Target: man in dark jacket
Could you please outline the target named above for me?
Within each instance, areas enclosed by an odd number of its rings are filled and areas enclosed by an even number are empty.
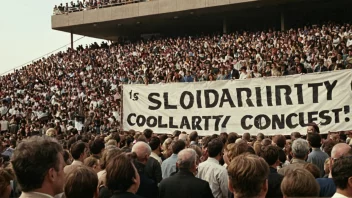
[[[195,177],[197,164],[197,158],[196,152],[192,149],[184,149],[178,154],[177,161],[177,166],[179,170],[176,174],[161,181],[159,188],[159,198],[178,198],[180,197],[185,198],[214,198],[208,182]]]

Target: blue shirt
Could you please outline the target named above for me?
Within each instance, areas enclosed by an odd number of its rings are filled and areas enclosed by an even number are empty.
[[[178,155],[176,154],[172,154],[171,156],[164,161],[163,161],[161,165],[162,173],[162,178],[164,179],[168,177],[173,173],[176,172],[176,168],[177,158]]]
[[[324,170],[324,164],[326,159],[329,158],[328,154],[320,150],[322,149],[319,148],[312,148],[312,151],[308,156],[307,162],[311,163],[317,166],[320,170],[320,175],[321,177],[324,176],[325,171]]]

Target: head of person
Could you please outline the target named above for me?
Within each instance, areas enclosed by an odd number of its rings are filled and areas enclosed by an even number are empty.
[[[250,141],[250,133],[244,133],[242,137],[242,139],[248,142]]]
[[[223,143],[220,138],[218,138],[211,140],[208,144],[208,153],[209,157],[213,158],[217,158],[215,159],[220,160],[222,158],[223,150],[223,145],[224,147]]]
[[[312,133],[318,133],[319,134],[320,133],[319,126],[315,123],[309,123],[307,127],[307,134]]]
[[[94,172],[91,168],[84,166],[78,166],[80,167],[75,167],[74,171],[70,171],[66,176],[65,178],[65,182],[64,193],[66,198],[74,198],[78,197],[93,198],[97,198],[98,196],[98,178],[96,172]]]
[[[350,146],[348,144],[344,143],[338,143],[332,148],[330,160],[330,170],[332,170],[333,165],[336,160],[342,157],[351,156],[352,154],[352,150]]]
[[[352,197],[352,156],[344,156],[334,161],[331,172],[333,180],[339,193],[344,195],[348,197]]]
[[[181,131],[177,130],[176,129],[173,133],[174,140],[178,140],[178,138],[181,133]]]
[[[309,153],[309,145],[307,141],[303,139],[299,138],[294,141],[291,148],[292,149],[291,154],[293,157],[294,158],[304,160],[306,159]]]
[[[261,141],[265,138],[263,133],[258,133],[257,136],[257,140],[260,141]]]
[[[230,163],[235,157],[236,157],[247,152],[249,147],[247,143],[246,142],[242,140],[240,142],[227,145],[225,149],[226,151],[226,155]]]
[[[86,166],[92,168],[97,174],[100,170],[101,172],[101,169],[100,160],[95,158],[91,156],[87,158],[86,158],[83,163]]]
[[[309,144],[312,148],[320,148],[322,144],[321,143],[321,138],[320,134],[316,133],[310,133],[307,135],[307,139]]]
[[[301,138],[301,134],[298,132],[292,132],[291,135],[291,139],[292,141],[296,139]]]
[[[89,147],[91,155],[92,154],[98,157],[99,155],[100,157],[105,148],[105,143],[103,138],[100,137],[95,139],[90,143]]]
[[[283,179],[282,183],[281,184],[281,189],[282,193],[284,196],[284,198],[289,197],[318,197],[320,189],[319,185],[312,174],[309,171],[302,168],[297,168],[288,171]]]
[[[132,146],[132,152],[136,153],[137,157],[137,161],[143,164],[146,164],[148,160],[151,153],[151,148],[147,143],[143,142],[138,142]]]
[[[150,146],[152,151],[159,151],[157,152],[161,151],[161,142],[159,138],[157,137],[152,137],[149,142],[149,146]]]
[[[193,173],[194,174],[196,174],[197,170],[198,163],[197,159],[197,155],[194,149],[188,148],[179,152],[178,156],[177,157],[177,166],[180,170],[184,169],[189,171]]]
[[[304,165],[303,168],[310,172],[314,177],[315,178],[320,178],[321,176],[320,170],[316,165],[311,163],[308,163]]]
[[[281,135],[276,135],[273,137],[273,141],[280,149],[281,147],[281,149],[285,147],[286,143],[286,139],[285,136]]]
[[[65,165],[65,162],[63,156],[63,148],[55,138],[33,136],[19,144],[14,152],[11,162],[17,181],[23,192],[39,191],[52,196],[63,192],[64,180],[65,175],[63,170]]]
[[[10,171],[6,169],[0,168],[0,197],[6,198],[10,197],[11,191],[11,180],[15,179],[14,178]]]
[[[237,142],[236,141],[239,137],[237,133],[233,132],[232,132],[228,134],[227,142],[225,143],[229,144]]]
[[[272,145],[268,145],[270,146],[263,147],[262,152],[261,150],[260,155],[268,164],[268,165],[275,168],[280,165],[279,154],[279,147]]]
[[[228,173],[229,179],[228,186],[229,184],[229,189],[232,193],[236,193],[236,197],[240,198],[251,197],[265,197],[268,190],[268,183],[269,167],[267,163],[261,158],[256,155],[248,154],[244,154],[238,156],[233,159],[228,167]]]
[[[115,191],[123,193],[124,192],[129,192],[134,194],[137,192],[140,185],[140,178],[136,168],[135,167],[131,159],[124,153],[114,157],[107,165],[106,170],[107,174],[106,175],[106,185],[110,191]]]
[[[101,169],[103,169],[104,170],[109,162],[110,162],[111,159],[118,155],[122,153],[122,151],[118,148],[114,146],[110,146],[105,149],[103,153],[100,161],[101,165]]]
[[[183,134],[183,133],[179,135],[178,140],[182,140],[186,143],[186,147],[189,143],[188,142],[188,135],[187,134]]]
[[[72,147],[71,145],[71,154],[75,161],[76,160],[83,162],[85,158],[87,158],[89,150],[87,144],[83,142],[79,142],[75,143]]]
[[[190,133],[189,136],[189,141],[192,142],[198,143],[198,137],[199,139],[197,131],[194,131]]]
[[[168,157],[172,154],[172,150],[171,146],[173,141],[171,138],[166,138],[162,145],[162,148],[163,154],[166,158]]]
[[[150,139],[153,135],[153,131],[150,129],[146,129],[143,131],[143,134],[149,142]]]
[[[172,146],[172,150],[173,154],[178,154],[181,150],[185,149],[186,145],[184,141],[182,140],[177,140],[177,142],[176,140]]]

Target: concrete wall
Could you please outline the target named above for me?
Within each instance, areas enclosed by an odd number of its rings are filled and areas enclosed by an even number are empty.
[[[208,8],[217,6],[221,6],[235,4],[258,1],[260,0],[151,0],[151,1],[125,5],[121,6],[109,7],[100,9],[83,11],[80,12],[70,13],[67,15],[56,15],[52,16],[52,28],[54,29],[62,27],[94,23],[105,21],[109,21],[126,19],[130,18],[147,16],[154,15],[197,9]]]

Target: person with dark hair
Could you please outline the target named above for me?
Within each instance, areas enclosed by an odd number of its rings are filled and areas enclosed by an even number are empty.
[[[265,147],[264,146],[260,156],[267,162],[270,168],[270,173],[268,177],[268,191],[266,197],[282,197],[282,193],[280,187],[283,177],[282,175],[278,174],[277,169],[278,166],[280,166],[279,155],[279,149],[278,147],[273,145],[268,145],[270,146]]]
[[[208,143],[212,140],[212,137],[210,136],[206,136],[202,138],[202,154],[201,161],[203,161],[207,160],[208,156],[208,152],[207,151],[208,147]]]
[[[178,140],[178,138],[181,133],[181,131],[177,130],[176,129],[173,133],[173,136],[174,140]]]
[[[237,142],[236,141],[239,137],[237,133],[233,132],[232,132],[230,133],[229,133],[226,144],[229,144]]]
[[[177,162],[177,166],[180,171],[173,176],[165,179],[160,183],[159,190],[159,198],[178,198],[182,197],[203,198],[213,198],[213,195],[209,186],[209,183],[194,176],[196,174],[198,165],[196,152],[192,149],[188,148],[181,151],[178,155]]]
[[[218,138],[211,140],[208,144],[208,149],[207,151],[209,156],[207,160],[199,164],[197,177],[206,181],[210,183],[210,187],[215,198],[227,198],[228,196],[228,186],[227,173],[226,168],[220,165],[219,162],[222,158],[223,154],[223,143],[220,138]]]
[[[88,152],[89,152],[87,144],[83,142],[76,142],[71,148],[71,154],[74,160],[71,165],[65,166],[64,170],[65,174],[67,174],[71,171],[75,169],[75,167],[83,165],[84,160],[88,157]]]
[[[191,145],[195,145],[199,146],[198,141],[199,137],[197,131],[194,131],[189,134],[190,147]]]
[[[52,197],[63,192],[65,171],[63,171],[65,164],[62,153],[63,153],[63,149],[59,142],[52,138],[35,136],[20,143],[14,152],[11,162],[18,183],[22,191],[20,198],[45,198]]]
[[[247,132],[243,134],[242,139],[243,141],[244,139],[247,143],[250,142],[250,133],[247,133]]]
[[[162,160],[160,156],[161,154],[161,143],[159,138],[157,137],[153,137],[150,139],[149,146],[151,147],[152,151],[150,157],[154,158],[155,159],[159,162],[160,166],[162,164]]]
[[[11,180],[13,180],[14,179],[12,174],[7,170],[2,168],[0,168],[0,197],[3,198],[9,198],[11,194]]]
[[[153,135],[153,131],[150,129],[145,129],[143,132],[143,134],[147,140],[147,144],[148,143]]]
[[[275,135],[273,138],[273,142],[280,148],[279,151],[279,159],[282,164],[285,163],[286,159],[286,155],[283,149],[284,149],[286,144],[286,140],[285,136],[281,135]]]
[[[257,137],[256,141],[255,141],[253,146],[254,148],[255,153],[258,155],[259,155],[262,144],[262,142],[264,139],[265,138],[263,133],[259,133],[258,132]]]
[[[98,196],[98,179],[97,175],[91,168],[84,166],[76,166],[73,171],[69,172],[65,177],[65,181],[64,194],[66,198],[75,198],[79,197],[90,198],[97,198]]]
[[[106,175],[106,185],[109,191],[113,192],[112,198],[142,198],[136,194],[140,185],[140,177],[137,170],[131,160],[125,153],[119,155],[114,157],[107,165],[106,170],[107,174]]]
[[[335,194],[334,194],[332,198],[343,198],[352,197],[352,156],[343,156],[338,159],[334,161],[331,172],[332,173],[332,177],[337,189]]]
[[[310,133],[307,135],[307,139],[310,146],[312,148],[312,152],[308,154],[307,162],[312,163],[318,167],[320,171],[320,177],[324,176],[325,173],[324,168],[324,164],[326,159],[329,158],[329,155],[321,150],[320,148],[321,146],[321,138],[320,134],[316,133]]]
[[[95,139],[90,143],[89,147],[90,151],[90,152],[94,158],[100,159],[104,150],[105,146],[104,138],[99,137]]]
[[[294,141],[296,139],[301,138],[301,134],[298,132],[292,132],[291,135],[291,140]]]
[[[232,160],[228,168],[228,176],[229,190],[234,193],[236,198],[242,198],[253,197],[264,198],[267,193],[268,188],[267,183],[269,172],[269,167],[267,163],[261,158],[256,155],[248,154],[244,154],[236,157]]]
[[[307,135],[310,133],[318,133],[319,135],[320,131],[319,126],[315,123],[313,121],[312,123],[308,123],[307,128]]]
[[[177,157],[178,153],[186,147],[186,145],[184,141],[182,140],[177,140],[172,146],[172,151],[173,153],[169,158],[162,162],[161,168],[162,170],[162,178],[164,179],[168,177],[173,173],[176,172],[176,167]]]

